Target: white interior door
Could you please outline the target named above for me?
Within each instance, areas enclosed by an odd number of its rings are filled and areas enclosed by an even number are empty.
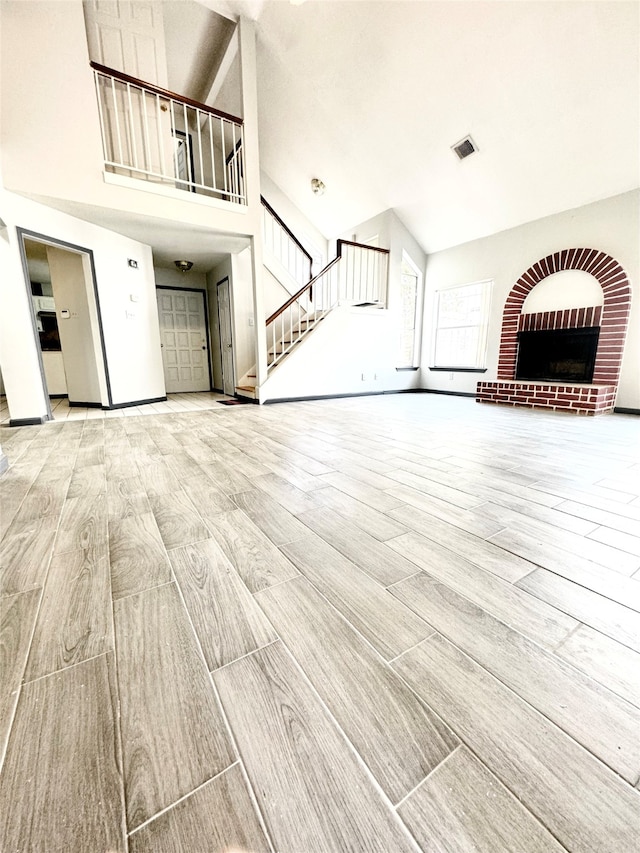
[[[219,323],[220,342],[224,393],[231,396],[235,394],[235,379],[233,349],[232,319],[229,280],[225,279],[217,284],[218,319]]]
[[[84,0],[83,4],[90,58],[95,62],[166,89],[168,85],[165,41],[162,4],[153,0]]]
[[[151,0],[87,0],[83,3],[90,58],[95,62],[165,89],[168,89],[168,78],[162,4]],[[104,82],[101,86],[102,117],[108,161],[132,167],[132,177],[155,180],[173,175],[173,143],[169,102],[132,87],[127,90],[121,85],[112,86]]]
[[[167,393],[210,391],[209,368],[209,356],[203,291],[158,289],[157,294],[163,362]]]

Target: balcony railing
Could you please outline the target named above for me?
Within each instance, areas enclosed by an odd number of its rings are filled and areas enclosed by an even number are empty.
[[[235,203],[246,204],[243,132],[243,120],[93,62],[105,164],[108,171]]]

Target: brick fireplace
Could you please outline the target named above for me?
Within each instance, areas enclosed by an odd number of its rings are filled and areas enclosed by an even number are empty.
[[[620,264],[610,256],[594,249],[574,248],[554,253],[538,261],[519,278],[507,298],[503,314],[497,382],[478,382],[476,396],[478,402],[567,410],[578,414],[595,415],[613,410],[617,389],[630,307],[630,289],[627,276]],[[515,378],[518,359],[518,333],[535,330],[574,329],[598,328],[599,333],[591,382],[522,380]],[[603,290],[603,305],[529,314],[522,314],[524,301],[533,288],[546,277],[564,270],[580,270],[593,275]]]

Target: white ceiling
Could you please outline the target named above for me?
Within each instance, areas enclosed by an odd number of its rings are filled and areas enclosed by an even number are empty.
[[[428,253],[635,188],[639,185],[640,114],[638,2],[508,2],[476,0],[469,2],[309,0],[301,5],[275,1],[201,0],[209,7],[229,15],[241,9],[257,18],[260,155],[263,169],[323,233],[331,238],[392,206]],[[470,132],[480,151],[460,162],[449,148]],[[326,183],[326,195],[317,198],[310,191],[310,179],[316,175]]]

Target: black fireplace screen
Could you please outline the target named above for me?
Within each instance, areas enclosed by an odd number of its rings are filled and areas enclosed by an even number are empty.
[[[583,382],[587,383],[592,382],[598,343],[599,327],[584,327],[586,328],[529,331],[518,332],[518,355],[515,379]]]

